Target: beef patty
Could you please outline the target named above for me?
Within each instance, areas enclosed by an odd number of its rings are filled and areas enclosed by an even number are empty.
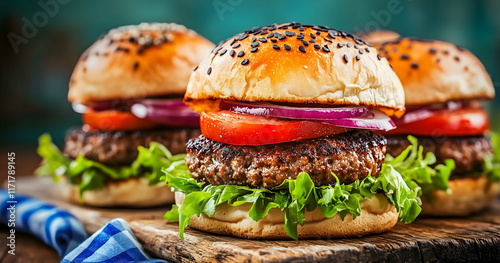
[[[193,128],[176,128],[168,127],[148,130],[128,131],[95,131],[85,132],[80,128],[71,130],[66,134],[64,153],[74,160],[81,153],[88,159],[109,165],[127,165],[134,161],[138,154],[137,147],[140,146],[148,147],[151,142],[157,142],[166,146],[172,154],[185,153],[186,147],[186,143],[189,139],[200,135],[199,129]]]
[[[193,177],[198,181],[218,185],[226,184],[233,185],[243,185],[258,188],[265,188],[270,189],[281,184],[286,179],[296,179],[300,172],[308,173],[316,186],[332,184],[337,180],[331,175],[332,171],[339,179],[340,183],[351,183],[365,178],[370,174],[374,176],[378,175],[385,157],[386,145],[386,139],[382,136],[369,131],[351,131],[342,134],[292,142],[259,146],[249,146],[231,145],[219,142],[206,138],[202,135],[197,138],[191,139],[187,144],[187,150],[186,163]]]
[[[436,164],[444,163],[444,159],[452,159],[456,162],[456,167],[451,176],[461,176],[468,173],[475,172],[479,172],[483,171],[484,156],[493,155],[493,149],[490,140],[487,136],[481,135],[483,136],[469,136],[457,137],[437,138],[425,136],[416,136],[419,142],[419,145],[423,145],[425,155],[428,152],[433,152],[437,159]],[[411,144],[407,139],[407,135],[392,135],[386,137],[388,141],[387,152],[393,156],[397,156]]]

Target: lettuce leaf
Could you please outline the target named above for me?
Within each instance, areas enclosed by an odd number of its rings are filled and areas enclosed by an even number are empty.
[[[34,173],[38,175],[51,175],[57,182],[62,176],[66,176],[70,184],[78,185],[80,197],[80,199],[85,191],[103,188],[106,180],[123,180],[136,177],[144,177],[148,179],[150,186],[162,182],[161,178],[163,174],[161,170],[164,167],[170,167],[175,168],[179,161],[183,161],[186,154],[172,155],[165,146],[155,142],[151,142],[149,148],[138,146],[139,155],[130,166],[109,166],[87,159],[82,155],[78,156],[74,161],[65,156],[52,142],[50,135],[44,133],[39,139],[38,153],[43,159],[41,164]]]
[[[432,192],[435,190],[439,190],[449,192],[448,183],[451,173],[455,168],[455,162],[451,159],[446,159],[443,164],[438,164],[433,168],[430,166],[437,162],[434,153],[429,152],[423,157],[423,146],[419,146],[416,138],[412,136],[408,136],[411,145],[404,150],[399,156],[393,157],[389,154],[386,155],[385,163],[390,165],[405,178],[407,182],[410,180],[417,183],[422,189],[423,195],[430,201],[432,201]]]
[[[182,239],[185,227],[190,224],[190,218],[204,214],[209,217],[213,215],[217,206],[225,203],[234,206],[250,203],[249,217],[256,221],[260,220],[273,208],[279,209],[284,212],[285,230],[290,237],[297,240],[297,227],[306,223],[305,212],[320,208],[325,217],[330,218],[338,213],[343,220],[349,212],[355,218],[361,214],[360,202],[365,198],[370,198],[377,193],[384,193],[388,201],[395,206],[399,213],[400,220],[405,223],[410,223],[417,217],[421,210],[420,206],[421,201],[418,196],[421,191],[420,187],[414,182],[410,180],[406,182],[398,171],[390,164],[384,164],[377,178],[369,176],[362,180],[349,184],[336,184],[332,186],[325,186],[315,187],[309,175],[303,172],[294,180],[287,179],[279,186],[271,190],[250,188],[246,186],[226,185],[217,186],[200,183],[189,176],[189,172],[184,164],[178,163],[164,169],[166,182],[176,191],[180,191],[186,195],[184,202],[180,207],[176,206],[165,214],[165,219],[171,221],[175,219],[179,220],[179,235]],[[331,174],[338,180],[336,176]]]
[[[500,134],[491,132],[489,135],[491,139],[492,147],[493,145],[494,154],[489,156],[486,156],[485,159],[484,166],[484,170],[487,176],[491,181],[498,182],[500,181]]]

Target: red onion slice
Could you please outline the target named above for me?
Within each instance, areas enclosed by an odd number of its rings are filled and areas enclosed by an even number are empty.
[[[138,100],[137,103],[150,106],[157,108],[186,108],[187,106],[183,103],[182,98],[178,98],[174,99],[146,99]]]
[[[173,126],[195,127],[199,127],[199,114],[195,112],[185,105],[184,104],[184,108],[163,108],[146,104],[136,103],[130,109],[135,116],[139,118],[145,118],[150,120],[156,122]]]
[[[389,116],[377,110],[372,110],[372,116],[365,117],[359,118],[352,118],[329,120],[325,120],[320,122],[338,126],[342,127],[353,128],[388,131],[396,128],[396,126]]]
[[[328,108],[306,107],[296,107],[279,105],[268,103],[246,103],[231,101],[222,101],[219,107],[223,110],[229,110],[238,113],[265,116],[269,116],[281,118],[293,119],[316,120],[326,120],[350,118],[362,117],[370,113],[371,109],[365,106],[343,107]]]
[[[445,103],[425,106],[411,109],[407,109],[406,113],[400,118],[395,118],[394,121],[397,125],[409,123],[414,122],[428,118],[433,116],[436,112],[444,110],[456,110],[464,107],[464,103],[458,102],[450,101]]]

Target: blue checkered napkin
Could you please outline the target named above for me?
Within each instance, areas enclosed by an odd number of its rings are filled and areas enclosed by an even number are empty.
[[[112,220],[106,225],[95,233],[62,259],[61,263],[74,262],[149,262],[167,262],[162,260],[152,259],[144,252],[141,245],[136,239],[127,223],[122,218],[117,218]]]
[[[84,227],[73,215],[66,211],[32,198],[19,195],[10,195],[5,189],[0,189],[0,222],[6,225],[10,228],[13,227],[12,223],[15,222],[15,231],[21,231],[32,235],[38,238],[56,250],[62,257],[76,247],[87,237]],[[10,211],[15,211],[14,215]]]

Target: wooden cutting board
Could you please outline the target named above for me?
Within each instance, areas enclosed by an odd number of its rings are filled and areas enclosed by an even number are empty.
[[[264,241],[248,240],[210,234],[187,228],[184,241],[178,238],[178,224],[167,224],[162,216],[169,207],[159,207],[151,209],[100,209],[84,207],[67,203],[59,199],[50,178],[27,177],[18,179],[16,183],[17,193],[32,196],[66,209],[82,221],[89,233],[95,232],[113,218],[120,217],[128,221],[134,234],[152,256],[179,262],[386,262],[500,262],[500,201],[498,201],[488,210],[468,218],[420,218],[408,225],[398,223],[394,229],[386,233],[359,238],[341,239],[327,239],[291,241]]]

